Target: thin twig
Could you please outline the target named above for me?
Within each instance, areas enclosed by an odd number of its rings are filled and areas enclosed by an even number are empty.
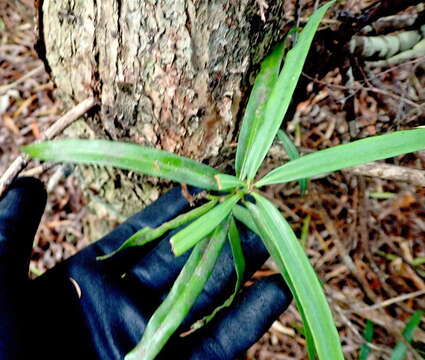
[[[42,71],[44,70],[44,65],[40,65],[15,81],[9,84],[0,87],[0,95],[5,94],[8,90],[12,89],[21,83],[30,78],[36,75]]]
[[[362,89],[367,91],[369,92],[373,92],[390,97],[396,100],[407,104],[413,107],[420,109],[422,109],[424,104],[417,104],[403,96],[398,95],[391,92],[374,87],[362,87]]]
[[[373,74],[367,78],[359,81],[361,85],[362,84],[368,81],[371,81],[381,76],[393,71],[397,70],[397,69],[407,65],[411,65],[418,64],[422,63],[425,59],[425,56],[422,56],[415,59],[396,65],[393,66],[387,69]],[[303,72],[302,75],[308,79],[314,82],[325,86],[332,87],[337,89],[346,90],[350,88],[348,86],[340,85],[329,83],[325,81],[319,80]]]
[[[385,70],[375,73],[368,78],[369,80],[373,80],[378,77],[379,77],[388,73],[396,70],[406,65],[417,64],[417,65],[422,63],[425,59],[425,56],[421,56],[417,58],[409,61],[408,61],[392,66]]]
[[[92,97],[90,97],[77,105],[69,111],[44,132],[44,140],[48,140],[54,137],[60,133],[71,124],[82,116],[86,113],[96,104],[96,100]]]
[[[43,163],[41,164],[36,166],[32,168],[26,170],[21,173],[21,176],[30,177],[32,177],[37,176],[54,167],[58,165],[57,164],[47,163]]]
[[[94,98],[90,97],[77,105],[59,119],[50,127],[44,133],[41,140],[49,140],[62,132],[62,131],[92,108],[96,102]],[[14,161],[0,178],[0,197],[8,187],[27,165],[30,159],[26,154],[22,154]]]
[[[386,354],[390,354],[392,352],[388,349],[366,341],[354,325],[350,319],[346,316],[345,315],[346,311],[343,310],[336,302],[332,297],[328,295],[328,297],[327,297],[330,302],[331,306],[339,316],[341,321],[348,327],[359,340],[362,344],[366,344],[373,349]]]
[[[411,293],[398,296],[381,302],[370,306],[357,308],[353,308],[348,310],[343,311],[346,313],[359,312],[363,312],[370,311],[382,308],[393,304],[424,295],[425,295],[425,290],[418,290],[420,291],[413,292]]]
[[[373,162],[345,169],[342,171],[357,175],[361,175],[373,177],[377,177],[383,179],[395,181],[401,181],[410,183],[419,186],[425,186],[425,171],[418,169],[410,168],[382,163]]]
[[[410,100],[403,96],[398,95],[390,91],[383,90],[373,86],[372,84],[368,83],[369,79],[365,76],[365,80],[359,82],[360,86],[359,88],[355,89],[357,91],[364,90],[368,92],[372,92],[390,97],[396,100],[409,105],[417,109],[423,110],[424,104],[418,104],[411,100]],[[339,85],[330,83],[320,80],[314,78],[304,73],[303,72],[303,76],[312,81],[318,84],[328,87],[340,90],[353,90],[353,88],[348,86]],[[371,86],[368,86],[360,85],[364,82]]]
[[[332,237],[332,240],[344,264],[361,286],[368,297],[373,300],[377,300],[376,296],[370,288],[366,280],[359,272],[355,263],[351,257],[345,246],[341,240],[340,234],[334,223],[328,214],[322,203],[319,201],[317,201],[317,205],[319,209],[319,214],[323,222],[325,227],[329,233]],[[320,198],[314,187],[311,187],[310,190],[318,200]]]

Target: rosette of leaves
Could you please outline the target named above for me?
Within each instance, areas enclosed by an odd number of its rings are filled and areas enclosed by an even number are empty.
[[[229,241],[232,250],[237,277],[234,293],[224,304],[210,315],[194,324],[196,328],[209,321],[221,308],[230,304],[241,287],[245,264],[236,219],[259,235],[278,267],[293,295],[304,324],[308,354],[311,359],[343,359],[339,336],[321,284],[300,243],[290,226],[272,202],[261,196],[257,190],[263,186],[298,180],[304,190],[307,178],[361,164],[419,150],[425,148],[425,129],[412,129],[368,138],[301,156],[289,138],[279,130],[289,105],[318,25],[333,1],[318,9],[310,18],[304,29],[299,33],[296,44],[285,54],[284,43],[279,44],[263,61],[253,86],[244,116],[237,149],[234,175],[224,174],[202,163],[163,151],[128,143],[99,140],[78,140],[68,139],[39,143],[24,147],[24,152],[36,158],[52,161],[108,165],[166,179],[216,192],[223,191],[221,196],[211,195],[208,202],[155,228],[145,227],[126,240],[111,256],[122,249],[146,244],[185,224],[189,224],[171,237],[171,245],[176,257],[190,250],[190,256],[167,296],[151,318],[139,344],[126,356],[126,360],[143,359],[154,359],[185,318],[210,276],[225,242]],[[260,179],[256,179],[257,172],[279,131],[279,137],[292,160],[273,170]],[[245,200],[248,194],[254,201]]]

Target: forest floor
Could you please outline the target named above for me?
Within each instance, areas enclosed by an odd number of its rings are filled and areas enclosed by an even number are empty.
[[[359,176],[348,170],[310,181],[308,193],[302,197],[296,184],[276,186],[266,192],[267,196],[274,199],[282,212],[295,228],[312,263],[322,280],[338,326],[346,359],[358,359],[361,347],[366,343],[363,333],[367,323],[373,323],[373,332],[369,346],[371,352],[368,359],[388,359],[406,324],[414,312],[425,308],[425,187],[398,181],[385,180],[378,177]],[[293,118],[288,122],[287,131],[304,152],[321,149],[363,137],[424,124],[425,94],[424,88],[425,78],[422,58],[395,66],[372,70],[362,69],[363,79],[355,79],[349,84],[343,82],[343,77],[338,67],[321,79],[312,80],[306,89],[306,100],[298,104]],[[35,40],[33,4],[32,0],[10,1],[0,0],[0,175],[19,153],[19,147],[40,138],[41,132],[58,119],[65,109],[55,97],[55,88],[33,49]],[[36,238],[31,263],[31,276],[34,278],[88,244],[83,231],[87,211],[84,206],[84,197],[73,174],[62,174],[55,167],[43,172],[34,167],[31,172],[46,182],[49,193],[48,206]],[[302,323],[294,305],[290,306],[256,345],[247,351],[246,359],[306,359]],[[423,317],[420,326],[416,329],[413,342],[408,348],[407,359],[425,358],[425,328]],[[384,163],[425,170],[425,151],[391,159]],[[343,2],[346,11],[359,12],[367,1],[352,1]],[[256,277],[266,276],[274,272],[272,264],[256,273]],[[347,100],[353,103],[353,113],[348,118],[346,108]],[[324,24],[336,22],[331,13]],[[292,1],[286,1],[289,9],[294,9]],[[311,8],[310,2],[305,2],[305,9]]]

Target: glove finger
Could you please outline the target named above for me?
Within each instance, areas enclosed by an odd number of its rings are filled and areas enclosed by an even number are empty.
[[[47,195],[43,185],[40,181],[34,178],[18,178],[10,187],[7,193],[0,201],[0,277],[16,280],[26,279],[28,270],[30,256],[34,237],[46,204]]]
[[[96,257],[111,252],[136,231],[145,226],[156,227],[169,220],[190,207],[189,203],[182,195],[180,187],[176,187],[166,193],[151,205],[129,219],[103,238],[70,258],[57,265],[34,281],[38,288],[52,289],[56,288],[56,283],[69,283],[71,277],[78,285],[78,291],[81,296],[79,304],[90,329],[104,329],[115,328],[118,319],[128,319],[129,312],[140,314],[129,321],[129,325],[123,327],[117,334],[119,339],[111,335],[111,341],[100,341],[101,345],[107,343],[113,347],[115,341],[123,341],[127,343],[126,337],[134,338],[135,334],[139,338],[147,317],[153,312],[159,300],[156,299],[156,294],[137,293],[122,280],[120,276],[125,271],[149,250],[149,246],[127,249],[104,261],[97,261]],[[76,294],[75,289],[71,288],[73,297],[68,297],[71,304]],[[151,298],[155,298],[153,308],[149,303]],[[114,309],[114,311],[105,311],[105,309]],[[143,306],[142,302],[149,304]],[[135,304],[142,304],[136,307]]]
[[[20,331],[24,328],[20,326],[24,320],[22,313],[24,293],[24,282],[27,278],[29,262],[33,240],[45,206],[47,196],[42,183],[35,178],[20,178],[13,183],[8,191],[0,201],[0,310],[0,357],[13,359],[22,358],[22,346],[24,334]]]
[[[134,267],[127,273],[125,278],[128,283],[128,288],[132,288],[137,292],[148,293],[146,292],[155,293],[158,299],[164,299],[179,274],[189,255],[188,253],[176,258],[171,250],[169,239],[172,235],[172,233],[166,237],[153,249]],[[188,317],[185,322],[186,323],[192,318],[196,319],[206,315],[211,312],[228,298],[234,290],[236,279],[233,258],[230,246],[227,241],[218,259],[217,263],[203,291],[196,301]],[[241,224],[238,223],[246,265],[244,278],[249,279],[256,270],[265,262],[269,255],[260,238]]]
[[[169,358],[166,351],[176,351],[174,346],[177,345],[180,353],[184,355],[180,358],[195,360],[218,359],[234,359],[257,341],[268,330],[275,319],[286,310],[292,300],[292,295],[280,275],[273,275],[266,278],[261,279],[238,295],[231,307],[222,310],[208,325],[189,336],[178,339],[176,336],[164,351],[164,359]]]

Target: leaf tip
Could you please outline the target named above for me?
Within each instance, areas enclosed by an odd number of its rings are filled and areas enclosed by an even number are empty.
[[[103,261],[108,259],[112,257],[121,250],[121,246],[120,248],[116,250],[104,255],[98,256],[96,258],[97,261]]]
[[[174,237],[171,237],[170,241],[171,249],[172,252],[176,257],[180,255],[179,253],[178,255],[178,249],[176,249],[176,246]]]
[[[20,149],[22,152],[28,155],[32,155],[34,145],[32,144],[28,144],[30,145],[21,146]]]

